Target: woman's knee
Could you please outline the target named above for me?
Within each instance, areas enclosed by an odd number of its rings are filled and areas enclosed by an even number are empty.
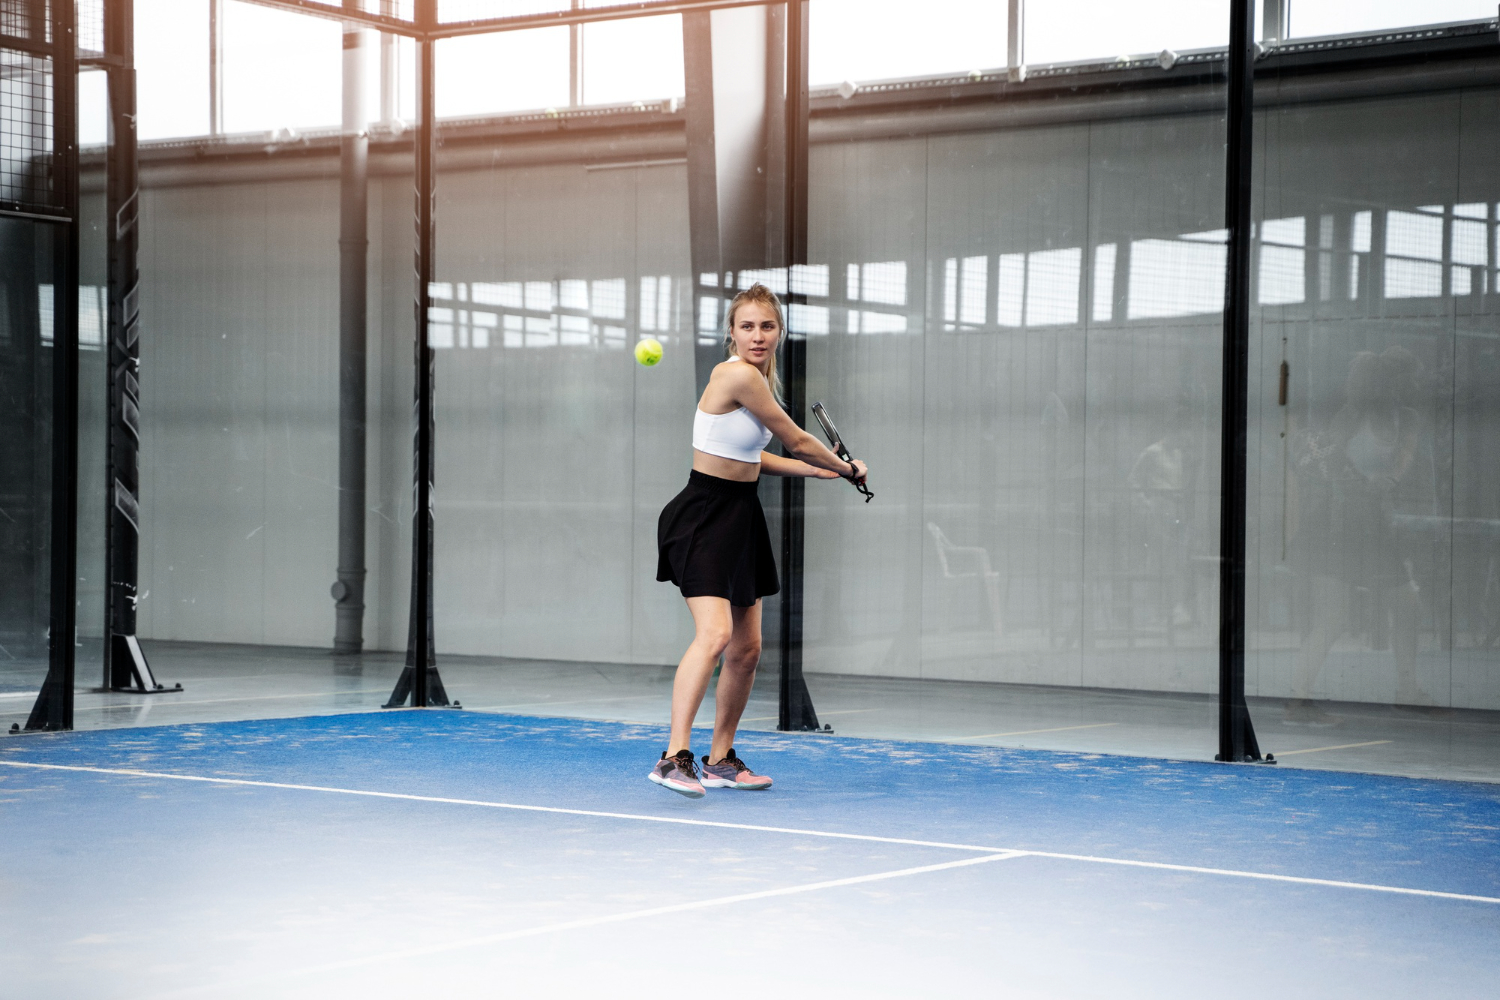
[[[726,665],[733,669],[753,672],[757,667],[762,651],[762,642],[759,636],[749,638],[736,638],[730,645],[726,651]]]
[[[695,642],[701,646],[712,656],[716,658],[726,652],[733,636],[732,629],[728,623],[704,623],[699,625],[696,633]]]

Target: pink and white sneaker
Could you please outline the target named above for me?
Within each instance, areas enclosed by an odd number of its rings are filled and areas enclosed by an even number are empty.
[[[761,790],[769,788],[773,783],[770,777],[755,774],[730,748],[719,762],[711,764],[707,755],[702,758],[702,785],[709,787],[719,787],[746,790]]]
[[[663,751],[661,760],[656,764],[648,775],[649,780],[670,790],[691,798],[703,797],[706,791],[699,780],[696,766],[691,751],[684,748],[671,758]]]

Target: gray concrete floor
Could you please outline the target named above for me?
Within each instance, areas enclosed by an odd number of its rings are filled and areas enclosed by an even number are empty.
[[[850,736],[1040,748],[1052,750],[1210,760],[1216,749],[1216,705],[1208,696],[812,674],[806,678],[821,721],[833,725],[833,737]],[[145,650],[160,680],[185,690],[145,696],[78,688],[74,726],[92,729],[371,711],[387,700],[401,669],[403,655],[383,652],[342,659],[322,650],[211,644],[149,642]],[[1279,699],[1251,699],[1251,709],[1262,750],[1274,753],[1284,766],[1500,783],[1500,712],[1323,703],[1330,717],[1317,727],[1291,723]],[[439,657],[440,673],[449,693],[465,710],[665,724],[668,720],[672,667],[468,657]],[[743,729],[776,728],[776,671],[764,670],[744,719]],[[24,724],[35,695],[11,684],[0,695],[0,730]],[[711,708],[703,709],[700,724],[711,722]]]

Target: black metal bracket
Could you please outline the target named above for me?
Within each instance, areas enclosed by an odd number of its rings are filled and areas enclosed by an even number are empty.
[[[109,638],[112,646],[109,659],[110,674],[108,687],[103,690],[141,694],[178,693],[184,690],[180,682],[169,688],[157,681],[135,635],[114,634]]]

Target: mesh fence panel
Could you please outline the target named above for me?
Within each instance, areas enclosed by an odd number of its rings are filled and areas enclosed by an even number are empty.
[[[43,206],[53,203],[51,156],[53,147],[54,99],[50,59],[24,52],[0,49],[0,200]]]
[[[39,5],[27,0],[0,0],[0,33],[28,40],[42,40],[36,37],[39,33],[44,36],[46,31],[44,14],[38,10]]]
[[[104,0],[78,0],[76,8],[78,49],[80,56],[102,55],[105,49],[104,34]]]

